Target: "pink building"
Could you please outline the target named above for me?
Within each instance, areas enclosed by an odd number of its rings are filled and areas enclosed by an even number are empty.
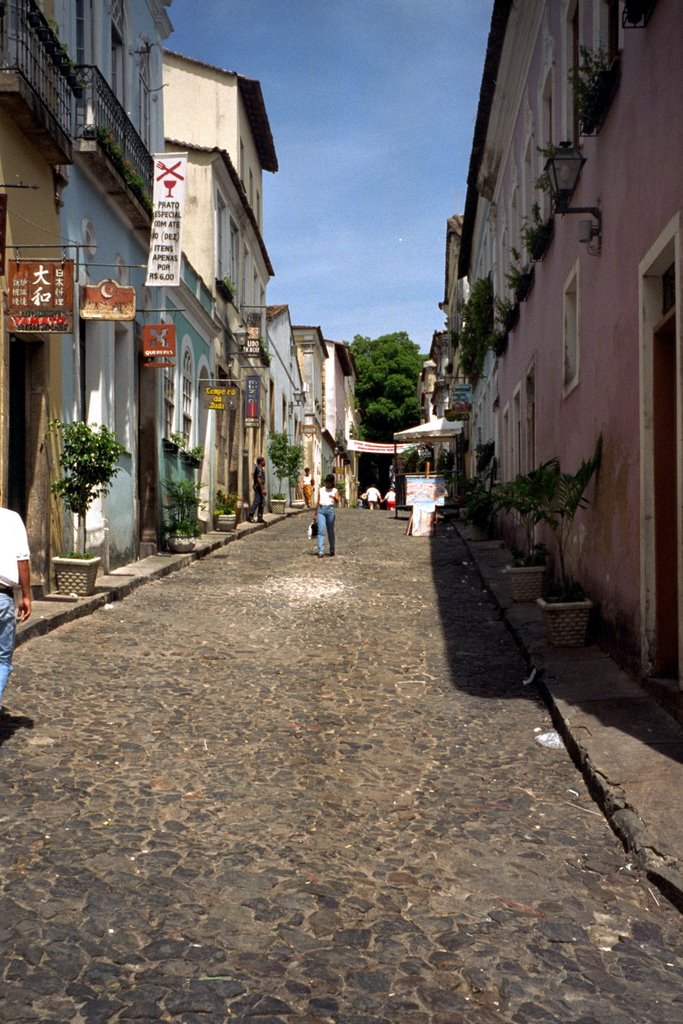
[[[603,441],[602,465],[587,493],[591,505],[579,514],[570,557],[572,574],[597,604],[601,643],[623,663],[640,675],[680,680],[683,648],[683,319],[680,313],[683,186],[683,131],[680,93],[683,80],[683,5],[677,0],[634,3],[621,0],[525,0],[524,4],[495,0],[471,160],[459,271],[473,282],[490,274],[496,297],[512,306],[507,342],[488,354],[475,393],[472,428],[473,444],[495,441],[501,479],[509,479],[555,455],[569,472],[592,455],[600,435]],[[584,162],[566,214],[540,185],[549,150],[569,142]],[[533,242],[531,228],[551,221],[554,233],[542,258],[534,260],[525,243]],[[530,292],[516,303],[517,270],[533,273]],[[493,436],[482,436],[482,423]]]

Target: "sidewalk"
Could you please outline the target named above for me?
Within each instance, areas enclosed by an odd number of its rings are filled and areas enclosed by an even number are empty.
[[[554,648],[545,642],[541,614],[535,603],[513,603],[504,567],[512,560],[500,541],[480,541],[463,522],[457,526],[486,585],[496,601],[507,624],[528,659],[530,676],[535,669],[534,683],[539,685],[547,700],[556,727],[611,826],[633,858],[636,864],[678,909],[683,911],[683,817],[680,812],[680,795],[683,791],[683,728],[630,676],[621,670],[596,644],[583,648]]]
[[[231,532],[208,532],[200,537],[194,550],[186,554],[159,553],[113,570],[110,574],[98,576],[95,593],[90,597],[70,598],[55,594],[43,599],[34,599],[31,618],[24,624],[19,625],[17,635],[17,646],[47,633],[65,623],[81,618],[106,605],[122,599],[147,582],[161,579],[224,546],[281,522],[292,515],[298,515],[308,510],[288,507],[285,516],[266,513],[263,524],[242,522]]]

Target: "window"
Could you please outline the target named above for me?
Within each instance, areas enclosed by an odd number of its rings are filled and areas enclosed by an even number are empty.
[[[578,382],[579,360],[579,320],[578,283],[579,273],[577,264],[573,270],[565,286],[563,308],[563,346],[564,356],[563,379],[564,391],[566,395]]]
[[[150,95],[150,51],[139,53],[138,90],[138,132],[149,150],[151,143],[151,118]]]
[[[240,299],[243,304],[247,303],[247,287],[248,275],[249,251],[246,245],[244,245],[242,251],[241,273],[240,282]]]
[[[124,13],[122,0],[111,0],[111,86],[112,90],[119,100],[125,107],[124,84]]]
[[[134,379],[132,331],[124,325],[116,324],[114,331],[114,432],[118,441],[129,451],[132,446],[132,434],[131,413],[133,405],[132,383]]]
[[[536,371],[535,366],[532,366],[527,373],[526,382],[526,471],[529,472],[536,468]]]
[[[193,404],[194,382],[193,360],[190,348],[186,347],[184,352],[182,370],[182,431],[185,436],[186,444],[191,445],[193,414]]]
[[[229,270],[229,264],[227,246],[228,241],[226,232],[227,228],[228,215],[226,203],[220,193],[216,193],[216,277],[220,279],[227,276],[234,280]]]
[[[164,436],[168,439],[174,431],[175,409],[175,367],[164,367],[163,372],[164,412]]]
[[[515,476],[521,472],[522,431],[521,402],[520,388],[517,387],[513,395],[513,435],[511,439],[512,445],[512,450],[511,477]]]
[[[231,218],[230,223],[230,246],[229,269],[229,276],[234,283],[237,283],[239,279],[239,229],[235,223]]]

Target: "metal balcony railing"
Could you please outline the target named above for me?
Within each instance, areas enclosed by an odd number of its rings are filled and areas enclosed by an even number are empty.
[[[33,0],[6,0],[0,3],[0,72],[13,72],[21,80],[19,84],[28,113],[19,121],[21,128],[31,134],[30,118],[36,121],[36,128],[41,127],[50,132],[59,146],[68,150],[72,123],[72,90],[62,69],[68,58],[46,20]],[[3,81],[1,92],[3,102],[8,103],[16,92],[11,83]]]
[[[141,198],[145,197],[150,203],[153,189],[153,158],[110,86],[97,68],[93,66],[79,66],[78,71],[83,84],[83,93],[78,101],[75,137],[82,139],[96,139],[126,183]]]

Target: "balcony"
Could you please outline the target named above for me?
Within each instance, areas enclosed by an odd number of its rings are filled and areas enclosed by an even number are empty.
[[[153,171],[153,159],[131,121],[107,82],[95,66],[80,66],[78,70],[83,93],[78,101],[75,136],[77,151],[89,167],[93,177],[108,194],[116,197],[123,205],[135,228],[149,229],[152,215]]]
[[[62,67],[62,61],[66,56],[59,42],[33,0],[8,0],[0,4],[0,107],[6,112],[50,165],[72,163],[71,125],[73,93]]]

